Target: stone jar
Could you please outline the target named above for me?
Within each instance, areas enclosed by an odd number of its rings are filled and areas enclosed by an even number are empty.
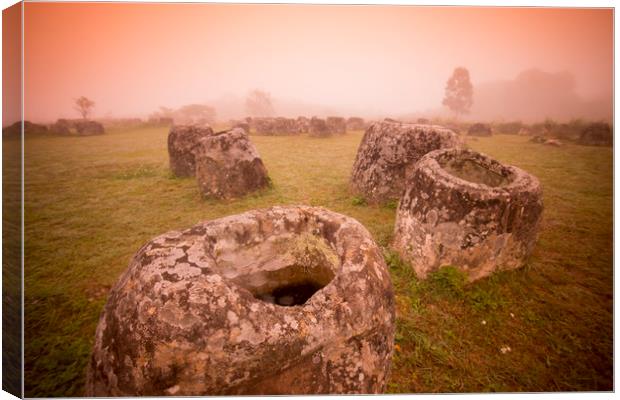
[[[353,191],[364,196],[368,202],[377,204],[399,199],[404,192],[406,179],[419,159],[428,152],[439,149],[462,146],[462,142],[458,135],[449,129],[438,126],[403,123],[391,120],[386,120],[371,125],[366,131],[359,147],[353,167],[350,181]]]
[[[199,188],[203,196],[221,199],[229,199],[238,197],[268,186],[269,182],[267,171],[256,149],[243,129],[235,128],[228,131],[224,131],[201,138],[194,152],[196,160],[196,177]]]
[[[98,325],[87,377],[86,396],[231,395],[345,393],[380,393],[386,388],[394,340],[394,296],[390,276],[380,250],[367,230],[356,220],[318,207],[289,206],[257,210],[202,223],[183,231],[172,231],[153,239],[137,252],[126,271],[111,291]]]
[[[333,133],[330,128],[327,124],[325,120],[317,117],[311,117],[309,125],[309,137],[327,137],[332,136]]]
[[[182,177],[186,177],[195,176],[196,162],[196,151],[198,147],[200,139],[214,134],[213,130],[207,125],[173,125],[170,129],[168,137],[168,148],[170,169],[175,176]]]
[[[419,277],[424,278],[429,273],[445,265],[453,265],[466,272],[470,280],[482,278],[499,269],[510,269],[520,267],[533,250],[536,240],[543,209],[541,186],[537,178],[516,167],[502,164],[485,155],[471,150],[445,149],[430,152],[418,162],[398,207],[395,227],[394,248],[410,263]]]
[[[339,117],[329,116],[331,117],[327,117],[325,121],[328,128],[331,132],[338,134],[342,134],[346,133],[346,125],[347,127],[346,121],[343,117]]]

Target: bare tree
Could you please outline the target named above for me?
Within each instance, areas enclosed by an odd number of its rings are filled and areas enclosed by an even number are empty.
[[[456,67],[451,77],[447,81],[445,89],[445,95],[442,104],[447,107],[456,114],[457,118],[460,114],[464,114],[468,113],[473,103],[473,87],[470,80],[469,71],[463,67]]]
[[[75,103],[74,108],[82,117],[83,119],[87,119],[88,116],[94,107],[95,106],[95,102],[91,100],[84,96],[82,96],[77,99],[75,99]]]
[[[274,108],[272,102],[271,95],[267,92],[256,89],[252,91],[247,95],[245,103],[246,110],[249,115],[255,117],[268,117],[274,115]]]

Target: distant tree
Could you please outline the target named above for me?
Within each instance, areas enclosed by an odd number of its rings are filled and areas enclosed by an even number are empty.
[[[460,114],[464,114],[468,113],[473,103],[473,87],[470,80],[469,71],[463,67],[456,67],[451,77],[447,81],[445,89],[445,95],[442,104],[447,107],[456,114],[457,118]]]
[[[251,116],[258,117],[268,117],[274,115],[274,108],[272,102],[271,95],[267,92],[259,90],[254,90],[247,94],[245,105],[247,113]]]
[[[189,104],[181,107],[174,112],[175,120],[179,120],[183,121],[187,123],[215,123],[216,111],[213,107],[207,105],[199,104]]]
[[[87,119],[88,116],[94,107],[95,106],[95,102],[91,100],[84,96],[82,96],[77,99],[75,99],[75,103],[74,108],[82,117],[83,119]]]

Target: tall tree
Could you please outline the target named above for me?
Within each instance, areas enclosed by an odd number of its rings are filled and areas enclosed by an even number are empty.
[[[445,95],[442,104],[447,107],[456,114],[457,117],[462,114],[468,113],[473,103],[473,87],[470,80],[469,71],[463,67],[456,67],[451,77],[447,81],[445,89]]]
[[[77,99],[75,99],[74,109],[81,115],[83,119],[87,119],[88,116],[94,107],[95,106],[95,102],[91,100],[84,96],[82,96]]]
[[[272,102],[271,95],[267,92],[257,89],[252,91],[247,95],[245,103],[247,113],[251,116],[256,117],[268,117],[274,115],[274,108]]]

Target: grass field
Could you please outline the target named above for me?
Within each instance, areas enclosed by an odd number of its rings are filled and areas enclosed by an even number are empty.
[[[316,204],[356,218],[368,228],[379,244],[386,247],[391,238],[395,214],[394,206],[367,206],[348,191],[348,178],[362,133],[356,132],[332,138],[251,136],[273,180],[273,188],[230,202],[201,199],[194,179],[176,179],[169,174],[166,144],[166,128],[111,132],[97,137],[30,138],[26,140],[25,193],[25,396],[82,396],[86,368],[98,318],[108,292],[141,244],[168,230],[186,228],[200,221],[278,204]],[[500,135],[468,142],[469,146],[537,175],[543,184],[545,208],[540,240],[530,262],[522,269],[501,273],[466,286],[458,273],[448,267],[420,282],[408,267],[386,249],[386,256],[396,290],[397,318],[396,348],[388,392],[568,391],[577,390],[612,390],[612,267],[612,149],[569,145],[559,148],[527,143],[527,137]]]

